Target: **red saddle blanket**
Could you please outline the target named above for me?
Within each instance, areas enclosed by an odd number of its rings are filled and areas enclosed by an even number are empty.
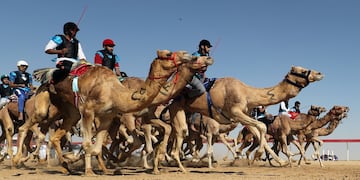
[[[83,64],[79,66],[74,69],[70,72],[70,75],[75,76],[79,76],[85,73],[88,69],[88,67],[91,65]]]
[[[294,112],[289,112],[290,116],[291,119],[295,119],[299,114],[300,113]]]

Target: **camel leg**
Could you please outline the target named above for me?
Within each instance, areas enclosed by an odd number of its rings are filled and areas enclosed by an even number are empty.
[[[33,154],[34,158],[35,159],[36,159],[40,160],[39,153],[41,144],[45,139],[45,135],[40,131],[38,127],[38,123],[34,124],[30,129],[35,135],[36,133],[36,148],[32,154]]]
[[[252,142],[248,142],[251,144],[251,146],[250,146],[246,152],[246,156],[248,161],[248,164],[251,165],[250,162],[250,156],[251,152],[253,152],[256,148],[257,146],[258,148],[259,144],[257,140],[255,140],[251,143],[253,144],[250,143]],[[257,160],[259,160],[258,158]]]
[[[247,127],[244,127],[241,131],[240,130],[236,140],[238,144],[241,143],[241,146],[236,150],[237,156],[244,156],[243,151],[245,148],[251,145],[251,142],[253,138],[253,135],[248,131]],[[249,158],[248,156],[248,160],[250,160]]]
[[[250,142],[246,140],[244,140],[241,145],[237,150],[237,154],[241,156],[245,156],[243,154],[243,150],[247,147],[251,145],[251,142]],[[249,157],[247,157],[248,159],[249,161]]]
[[[45,119],[46,119],[48,113],[48,109],[50,105],[50,101],[49,92],[45,91],[36,94],[35,99],[35,111],[34,111],[32,116],[27,120],[25,122],[20,128],[19,126],[18,141],[18,150],[15,157],[13,159],[13,164],[16,165],[20,162],[22,155],[22,144],[24,144],[24,141],[28,131],[34,124],[40,122]]]
[[[5,141],[6,137],[6,133],[1,133],[0,138],[0,143],[3,143]],[[8,152],[5,152],[3,156],[1,157],[0,158],[0,162],[4,161],[4,160],[7,156]],[[0,121],[1,131],[4,132],[5,132],[4,128],[1,122]],[[6,147],[8,146],[4,146],[3,148],[8,148]],[[5,150],[8,151],[7,149]]]
[[[109,172],[105,165],[105,163],[103,159],[102,158],[102,148],[106,148],[104,144],[104,140],[107,139],[108,135],[108,134],[107,130],[102,130],[98,132],[96,136],[97,142],[96,140],[95,146],[92,150],[91,154],[97,156],[98,164],[99,168],[105,173],[103,174],[108,174]]]
[[[255,135],[259,142],[259,147],[256,153],[255,154],[254,159],[259,158],[260,158],[264,151],[264,149],[271,154],[274,159],[281,165],[279,166],[283,166],[287,163],[286,162],[277,156],[269,146],[266,140],[265,134],[266,136],[267,129],[265,124],[252,118],[245,114],[241,111],[239,111],[237,106],[233,106],[235,107],[231,110],[237,117],[236,119],[244,125],[248,125],[248,130]]]
[[[119,129],[119,133],[125,137],[126,141],[130,144],[134,143],[134,136],[130,137],[128,133],[127,132],[128,129],[130,132],[134,132],[135,128],[135,122],[136,118],[134,117],[132,113],[126,113],[121,116],[120,121],[121,123]]]
[[[309,164],[311,163],[307,162],[305,155],[305,151],[300,141],[299,142],[294,139],[291,140],[291,141],[298,149],[300,153],[300,157],[298,162],[298,166],[300,166],[302,158],[303,159],[304,159],[305,164]]]
[[[208,164],[208,168],[213,168],[212,164],[213,150],[213,134],[211,133],[207,133],[207,148]]]
[[[293,154],[290,151],[287,144],[287,136],[286,134],[282,134],[280,137],[280,143],[282,148],[282,152],[288,157],[289,164],[291,168],[292,166],[292,158]]]
[[[130,144],[132,144],[134,141],[133,137],[129,137],[131,136],[127,133],[127,129],[125,125],[123,124],[121,124],[119,128],[119,132],[121,135],[125,137],[126,141]]]
[[[287,163],[283,160],[275,153],[274,152],[270,147],[264,138],[263,143],[264,141],[263,146],[268,153],[272,156],[275,161],[279,163],[280,166],[285,166]],[[250,126],[248,127],[250,131],[250,132],[254,134],[257,139],[258,142],[259,140],[259,146],[262,146],[261,145],[260,139],[260,134],[255,127]],[[260,151],[261,148],[259,147],[259,148],[255,154],[254,157],[254,159],[259,159],[261,156],[263,152],[264,151]],[[266,130],[265,124],[261,122],[260,123],[262,127],[262,124],[265,128]],[[265,135],[265,133],[263,134]],[[265,138],[265,136],[263,137]]]
[[[160,159],[164,159],[166,154],[167,146],[170,136],[172,128],[171,125],[168,124],[158,119],[152,119],[151,122],[154,125],[163,128],[164,132],[163,139],[161,143],[160,143],[158,148],[159,154],[157,155],[161,156]]]
[[[61,128],[60,128],[56,130],[53,136],[50,137],[50,142],[53,146],[57,155],[59,161],[65,169],[69,172],[71,172],[66,163],[63,156],[62,155],[62,149],[60,143],[62,137],[66,134],[66,130]]]
[[[81,128],[83,136],[83,139],[82,146],[85,152],[85,175],[88,176],[95,176],[95,174],[92,169],[91,162],[92,140],[91,142],[92,136],[92,126],[95,118],[93,112],[84,108],[83,117],[81,121],[82,125],[80,126],[83,128]]]
[[[143,151],[142,158],[143,166],[144,168],[149,169],[150,167],[148,164],[147,159],[149,158],[147,158],[153,151],[152,141],[151,136],[152,135],[151,132],[152,126],[149,124],[145,124],[141,126],[143,127],[142,128],[144,133],[145,145],[145,149]]]
[[[171,154],[172,156],[176,161],[177,162],[180,169],[183,173],[187,173],[187,171],[182,164],[180,160],[180,153],[184,138],[188,135],[188,127],[186,122],[186,118],[184,110],[180,110],[174,115],[176,115],[173,119],[173,125],[175,132],[176,136],[175,147],[172,152]]]
[[[51,152],[51,149],[53,145],[52,144],[50,140],[47,145],[46,152],[47,167],[51,167],[51,154],[50,156]],[[52,134],[56,133],[55,132],[53,129],[52,132],[53,130]],[[50,131],[52,130],[49,130],[49,135],[51,136],[53,135],[50,135]]]
[[[316,155],[321,167],[324,167],[323,163],[320,157],[320,147],[322,146],[323,142],[322,140],[315,138],[310,139],[312,140],[312,142],[314,149],[315,153],[314,154]],[[317,144],[318,142],[318,146]]]
[[[7,152],[12,162],[13,158],[12,143],[12,137],[14,133],[14,125],[8,111],[7,107],[1,109],[0,116],[0,118],[2,121],[3,128],[5,132],[2,133],[5,134],[8,148],[7,147]],[[11,164],[11,167],[13,167],[13,164]]]
[[[237,159],[238,158],[236,153],[229,143],[228,142],[226,138],[226,134],[224,133],[220,133],[219,136],[220,141],[223,143],[232,154],[234,159]],[[236,140],[234,140],[234,143],[236,143]]]

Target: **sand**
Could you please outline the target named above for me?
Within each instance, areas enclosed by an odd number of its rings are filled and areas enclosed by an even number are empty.
[[[37,180],[53,180],[64,179],[68,180],[83,179],[115,179],[138,180],[188,180],[206,180],[213,179],[217,180],[246,179],[259,179],[263,180],[272,179],[284,179],[289,180],[296,179],[296,180],[305,179],[360,179],[360,161],[324,161],[325,167],[321,167],[317,161],[312,161],[310,165],[302,164],[301,166],[287,167],[271,167],[267,162],[256,162],[253,166],[249,167],[246,160],[228,161],[218,161],[213,169],[207,168],[206,163],[196,164],[188,162],[183,162],[187,167],[188,173],[181,173],[177,167],[169,167],[161,166],[161,175],[152,175],[152,171],[140,167],[132,166],[124,166],[111,169],[109,174],[102,174],[97,168],[96,163],[94,163],[94,170],[97,176],[93,177],[84,177],[82,162],[72,165],[74,173],[70,175],[62,172],[62,168],[57,165],[57,161],[52,161],[51,167],[47,167],[46,162],[41,162],[29,161],[25,163],[26,167],[12,169],[10,166],[10,160],[6,160],[0,163],[0,171],[1,179],[14,179]]]

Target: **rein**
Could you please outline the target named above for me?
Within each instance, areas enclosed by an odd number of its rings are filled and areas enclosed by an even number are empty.
[[[292,81],[287,78],[286,77],[286,82],[288,82],[288,83],[297,87],[301,90],[303,88],[307,86],[310,82],[309,83],[309,78],[308,78],[311,72],[311,70],[307,70],[309,71],[305,74],[307,75],[305,75],[301,73],[297,73],[292,71],[291,70],[290,75],[292,75],[306,79],[306,84],[304,85],[299,84],[296,82]]]

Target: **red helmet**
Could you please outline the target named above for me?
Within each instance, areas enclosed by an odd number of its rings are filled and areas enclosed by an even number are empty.
[[[105,39],[103,42],[103,46],[115,46],[115,44],[113,40],[109,39]]]

